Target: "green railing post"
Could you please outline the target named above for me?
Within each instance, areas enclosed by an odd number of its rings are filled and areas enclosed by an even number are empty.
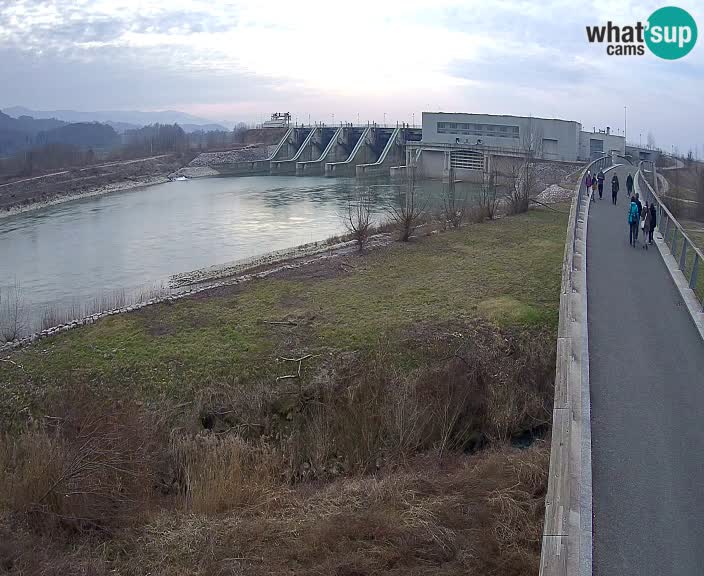
[[[687,245],[687,241],[683,236],[682,251],[680,256],[679,265],[680,269],[685,275],[686,277],[686,261]]]
[[[690,278],[689,287],[694,291],[697,285],[697,281],[699,261],[699,256],[695,251],[692,273]]]

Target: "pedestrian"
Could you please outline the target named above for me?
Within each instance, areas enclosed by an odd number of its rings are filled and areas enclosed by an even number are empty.
[[[639,217],[638,206],[636,202],[635,196],[632,196],[628,213],[629,235],[629,244],[635,248],[637,237],[637,230],[639,223]]]
[[[649,207],[650,219],[650,226],[648,236],[648,242],[651,246],[653,243],[653,235],[657,222],[657,213],[654,202],[651,202]]]
[[[597,182],[597,178],[596,176],[592,178],[592,197],[595,197],[596,195]]]
[[[597,174],[598,185],[599,199],[602,199],[603,187],[605,176],[603,170],[600,169],[598,175]]]
[[[629,174],[626,181],[627,191],[628,195],[631,196],[633,192],[633,185],[634,183],[632,175],[629,172]]]
[[[617,196],[619,189],[619,182],[618,178],[616,174],[614,174],[612,178],[612,202],[615,206],[617,203]]]
[[[590,169],[589,171],[588,169],[585,181],[585,185],[587,194],[592,185],[592,177]]]
[[[641,213],[640,225],[643,235],[643,248],[648,249],[648,239],[650,235],[651,218],[651,214],[647,200],[644,208]]]
[[[635,193],[635,201],[638,207],[638,221],[640,224],[642,214],[643,212],[643,206],[641,202],[639,197],[639,193]],[[639,233],[639,226],[637,226],[636,229],[636,240],[638,239]]]

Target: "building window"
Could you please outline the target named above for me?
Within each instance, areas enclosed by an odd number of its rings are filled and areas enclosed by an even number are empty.
[[[518,139],[520,132],[518,126],[513,126],[489,124],[457,123],[437,122],[437,132],[440,134],[451,134],[469,136],[507,138]]]

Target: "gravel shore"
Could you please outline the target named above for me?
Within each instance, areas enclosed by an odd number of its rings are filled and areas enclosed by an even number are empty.
[[[165,176],[146,176],[141,178],[133,180],[127,180],[96,187],[95,189],[56,197],[49,200],[36,202],[26,205],[15,206],[0,212],[0,219],[31,211],[40,209],[82,198],[97,196],[113,192],[120,191],[168,182],[169,178]]]

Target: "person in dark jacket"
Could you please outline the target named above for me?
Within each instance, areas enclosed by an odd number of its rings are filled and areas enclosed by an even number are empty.
[[[600,169],[597,175],[599,197],[599,199],[602,199],[603,187],[605,176],[603,170]]]
[[[650,215],[650,219],[648,235],[648,243],[652,245],[653,243],[653,235],[657,222],[657,214],[654,202],[651,202],[649,209]]]
[[[638,207],[638,221],[640,222],[642,215],[643,211],[643,207],[642,202],[641,202],[639,197],[639,193],[635,193],[635,201]],[[636,226],[635,237],[636,241],[638,239],[639,233],[639,226]]]
[[[617,202],[617,196],[619,189],[619,182],[618,178],[616,174],[612,177],[612,203],[615,205]]]
[[[648,237],[650,230],[650,222],[651,220],[649,206],[648,202],[646,200],[645,206],[641,213],[640,220],[640,227],[643,232],[643,243],[642,247],[646,250],[648,249]]]
[[[627,191],[628,195],[631,196],[633,192],[633,187],[634,183],[633,178],[631,174],[629,174],[626,181]]]
[[[632,196],[628,213],[629,235],[629,244],[634,247],[635,247],[637,239],[637,231],[639,224],[639,214],[638,207],[635,196]]]

